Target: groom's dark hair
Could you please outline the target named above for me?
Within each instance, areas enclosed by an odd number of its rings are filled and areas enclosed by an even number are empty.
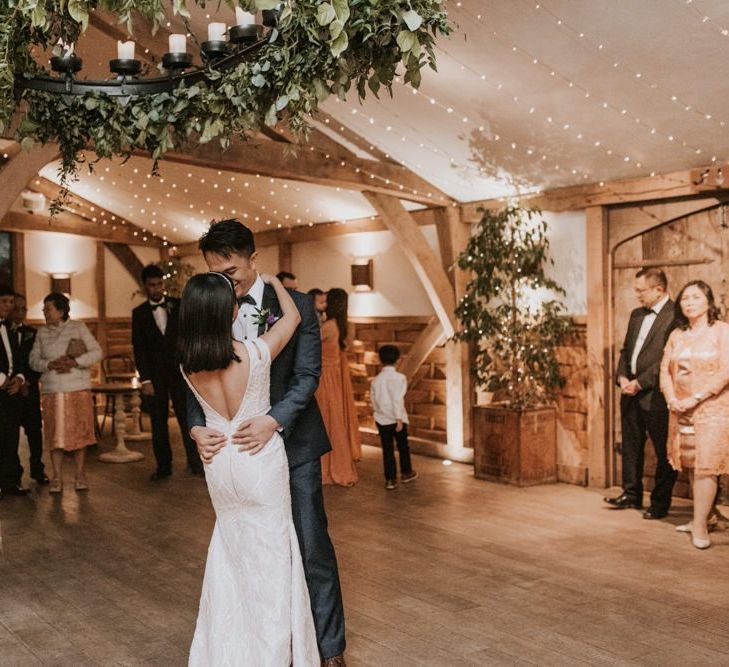
[[[183,292],[179,311],[177,352],[179,361],[186,373],[224,369],[233,361],[240,361],[234,350],[231,328],[236,299],[232,279],[221,273],[210,272],[193,276],[187,283]]]
[[[248,258],[255,252],[255,244],[253,234],[250,229],[236,219],[228,219],[224,220],[211,222],[209,229],[200,239],[198,245],[200,251],[204,254],[208,252],[216,254],[228,259],[233,254],[241,255]]]

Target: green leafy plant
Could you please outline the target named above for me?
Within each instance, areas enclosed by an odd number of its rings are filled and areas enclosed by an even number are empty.
[[[295,134],[306,135],[309,117],[331,93],[343,99],[354,84],[360,99],[369,91],[376,95],[383,88],[391,92],[399,66],[403,67],[403,82],[418,87],[423,66],[435,67],[434,38],[451,30],[439,0],[290,0],[284,4],[277,27],[252,61],[245,61],[224,72],[210,70],[202,83],[150,96],[121,99],[98,94],[70,97],[22,88],[22,77],[44,72],[32,56],[33,49],[53,47],[60,38],[67,43],[76,42],[88,25],[90,12],[97,8],[108,10],[131,30],[133,20],[147,20],[156,29],[165,19],[165,0],[6,0],[0,4],[0,134],[7,134],[12,122],[16,135],[27,149],[35,142],[58,142],[61,155],[61,176],[64,184],[75,175],[85,149],[93,150],[98,157],[127,156],[134,150],[148,151],[156,162],[167,150],[183,147],[188,141],[208,142],[217,139],[225,148],[234,136],[244,138],[265,125],[272,126],[283,120]],[[251,10],[273,8],[279,0],[225,0],[227,5]],[[173,0],[173,12],[188,17],[187,0]]]
[[[549,241],[546,235],[547,225],[536,210],[507,207],[497,211],[485,210],[465,249],[458,257],[457,266],[472,275],[464,295],[456,309],[456,315],[462,327],[456,334],[457,339],[471,342],[474,353],[473,370],[478,382],[488,391],[494,392],[496,400],[514,408],[523,409],[548,403],[553,397],[553,391],[564,385],[555,350],[572,333],[572,323],[565,315],[564,307],[558,297],[565,294],[563,288],[546,274],[546,268],[554,262],[549,258]]]

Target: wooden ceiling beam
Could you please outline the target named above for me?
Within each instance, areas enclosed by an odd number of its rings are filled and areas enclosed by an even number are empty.
[[[18,197],[32,179],[37,176],[39,170],[58,156],[57,146],[53,144],[34,146],[30,151],[20,150],[8,152],[9,158],[5,160],[0,171],[2,186],[0,190],[0,221],[14,204]]]
[[[150,235],[145,235],[141,232],[126,225],[106,224],[95,223],[73,213],[63,211],[57,214],[51,221],[47,215],[39,215],[11,208],[0,222],[0,229],[4,230],[21,232],[30,231],[38,231],[73,234],[87,237],[102,241],[106,241],[136,245],[159,245],[158,240]]]
[[[699,195],[709,196],[719,191],[729,191],[729,166],[723,166],[723,172],[727,177],[719,183],[711,178],[722,167],[714,165],[709,167],[678,171],[655,176],[611,181],[603,184],[590,184],[552,189],[539,194],[529,195],[508,199],[518,201],[520,206],[537,208],[546,211],[557,211],[578,210],[593,206],[604,206],[656,201]],[[481,220],[477,208],[492,209],[502,208],[506,202],[506,198],[499,198],[466,203],[461,206],[461,221],[471,223]]]
[[[343,222],[334,222],[316,223],[311,226],[303,226],[271,230],[254,233],[257,248],[277,245],[283,243],[298,243],[321,240],[333,237],[356,233],[380,231],[386,231],[388,228],[379,217],[369,217]],[[417,211],[413,211],[411,215],[418,225],[423,226],[436,224],[436,209],[423,209]],[[175,256],[181,257],[199,254],[197,241],[172,246],[171,250]]]
[[[128,244],[109,242],[105,242],[104,245],[115,257],[120,262],[127,272],[137,284],[143,287],[141,276],[144,265]]]
[[[290,147],[279,142],[269,141],[259,143],[236,141],[225,151],[215,142],[198,146],[185,152],[171,151],[164,156],[166,161],[206,168],[278,178],[358,191],[368,190],[432,206],[449,205],[452,201],[423,179],[397,165],[387,164],[354,158],[346,159],[332,156],[327,160],[319,151],[301,146],[297,154],[293,155]]]

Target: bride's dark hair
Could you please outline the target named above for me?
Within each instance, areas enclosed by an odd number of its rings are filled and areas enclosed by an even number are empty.
[[[179,361],[186,374],[227,368],[231,361],[241,361],[234,351],[231,331],[232,321],[236,300],[233,281],[227,276],[221,273],[210,272],[193,276],[188,282],[183,292],[179,315],[177,351]]]

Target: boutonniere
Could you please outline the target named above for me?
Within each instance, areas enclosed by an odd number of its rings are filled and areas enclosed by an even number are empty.
[[[267,331],[279,318],[273,314],[269,308],[255,308],[256,318],[256,324],[260,326],[264,325]]]

